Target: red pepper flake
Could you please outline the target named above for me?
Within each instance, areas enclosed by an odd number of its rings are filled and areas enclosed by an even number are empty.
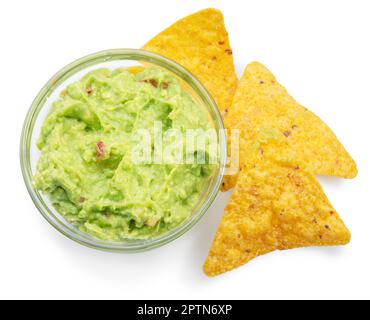
[[[153,87],[158,88],[158,84],[157,80],[153,79],[147,79],[142,81],[145,83],[148,83],[152,85]]]
[[[261,84],[261,85],[265,83],[262,79],[259,83]]]
[[[97,160],[102,159],[104,157],[105,153],[105,143],[102,141],[100,141],[96,143],[96,156]]]
[[[300,170],[300,168],[301,167],[297,166],[294,168],[296,171]]]
[[[216,61],[217,59],[216,55],[215,57],[214,55],[212,58],[213,61]]]
[[[234,52],[230,49],[226,49],[225,52],[230,55],[234,54],[232,53]]]
[[[288,138],[291,134],[291,132],[289,131],[285,131],[284,134],[284,136]]]
[[[225,44],[225,41],[219,41],[218,44],[222,46],[223,45]]]
[[[163,82],[162,81],[161,86],[163,89],[168,89],[169,85],[169,83],[167,82]]]
[[[298,125],[293,125],[292,128],[294,130],[299,128]]]
[[[84,203],[87,199],[84,197],[82,195],[79,199],[79,203]]]
[[[325,228],[328,230],[330,230],[330,226],[329,225],[325,225]]]
[[[93,90],[91,86],[87,88],[86,89],[87,96],[88,94],[90,96],[93,92]]]

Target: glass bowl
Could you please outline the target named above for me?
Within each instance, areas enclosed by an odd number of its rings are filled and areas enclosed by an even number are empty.
[[[77,60],[60,70],[41,90],[32,104],[25,120],[21,137],[20,152],[21,167],[25,183],[29,193],[35,205],[43,216],[50,224],[67,237],[83,245],[100,250],[115,252],[140,252],[159,247],[176,239],[192,228],[207,211],[217,196],[219,192],[223,177],[227,154],[226,137],[221,116],[213,99],[201,83],[188,71],[178,64],[164,57],[143,50],[127,49],[116,49],[96,53]],[[59,95],[67,85],[80,79],[89,71],[103,67],[111,69],[132,67],[137,65],[154,66],[159,67],[176,76],[196,102],[208,113],[210,121],[218,132],[219,146],[219,164],[203,193],[197,205],[187,220],[177,227],[164,234],[157,237],[143,240],[127,240],[120,242],[115,242],[100,240],[82,232],[71,224],[53,208],[48,197],[34,188],[33,179],[40,151],[36,148],[36,141],[40,133],[41,127],[50,109],[52,102],[58,99]]]

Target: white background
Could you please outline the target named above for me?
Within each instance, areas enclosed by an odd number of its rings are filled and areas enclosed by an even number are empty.
[[[67,298],[140,299],[185,298],[219,299],[370,298],[370,213],[369,209],[370,163],[369,137],[370,133],[370,1],[314,1],[262,1],[232,1],[172,0],[140,1],[108,0],[70,1],[13,0],[0,2],[0,163],[1,167],[0,188],[0,298]],[[82,56],[105,49],[125,47],[138,48],[153,36],[178,19],[208,6],[217,7],[223,11],[234,51],[237,70],[240,76],[245,65],[255,59],[267,65],[297,100],[315,112],[330,125],[358,163],[360,173],[357,179],[347,181],[330,178],[320,178],[329,197],[352,232],[353,240],[349,246],[342,248],[313,248],[273,253],[256,259],[247,265],[217,278],[209,279],[202,274],[202,266],[228,197],[223,194],[200,223],[182,238],[167,246],[144,254],[126,255],[104,253],[83,247],[65,238],[45,222],[29,198],[21,176],[18,151],[22,122],[31,103],[38,91],[53,74],[65,65]]]

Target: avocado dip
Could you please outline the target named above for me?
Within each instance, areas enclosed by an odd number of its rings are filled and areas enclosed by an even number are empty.
[[[178,79],[160,68],[152,67],[133,72],[127,69],[98,69],[90,72],[80,80],[68,86],[54,103],[42,127],[37,145],[41,152],[35,176],[35,187],[49,197],[54,208],[69,222],[82,231],[98,239],[117,242],[127,239],[145,239],[157,237],[177,227],[189,217],[200,199],[216,169],[216,165],[206,162],[202,164],[134,163],[132,159],[132,153],[137,143],[136,132],[143,129],[153,132],[153,126],[157,121],[162,123],[163,136],[169,129],[176,129],[184,134],[189,129],[206,129],[213,128],[207,114],[182,87]],[[164,147],[169,141],[163,140]]]

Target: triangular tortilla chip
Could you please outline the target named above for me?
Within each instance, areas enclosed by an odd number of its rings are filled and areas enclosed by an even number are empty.
[[[235,71],[232,52],[229,41],[228,34],[225,27],[222,13],[215,9],[206,9],[185,18],[179,21],[158,35],[146,44],[143,49],[160,54],[175,61],[183,66],[196,76],[204,85],[213,97],[218,105],[221,113],[225,115],[232,102],[232,100],[237,84],[237,77]]]
[[[284,135],[289,144],[297,152],[297,163],[307,166],[314,174],[336,176],[346,178],[354,178],[357,174],[356,165],[350,156],[327,125],[315,115],[302,106],[298,104],[278,82],[268,69],[256,62],[248,65],[236,91],[232,107],[226,119],[225,124],[228,129],[245,129],[241,136],[240,150],[246,149],[245,144],[251,143],[253,135],[268,124]],[[223,190],[225,191],[236,185],[236,176],[229,176],[225,178]],[[240,154],[240,164],[246,160]]]
[[[350,240],[350,233],[326,197],[320,185],[309,171],[302,167],[290,162],[289,157],[271,160],[277,150],[271,150],[252,157],[249,167],[245,166],[240,172],[238,181],[225,212],[204,267],[204,272],[209,276],[215,276],[231,270],[244,264],[256,257],[277,250],[283,250],[311,246],[326,246],[347,244]]]

